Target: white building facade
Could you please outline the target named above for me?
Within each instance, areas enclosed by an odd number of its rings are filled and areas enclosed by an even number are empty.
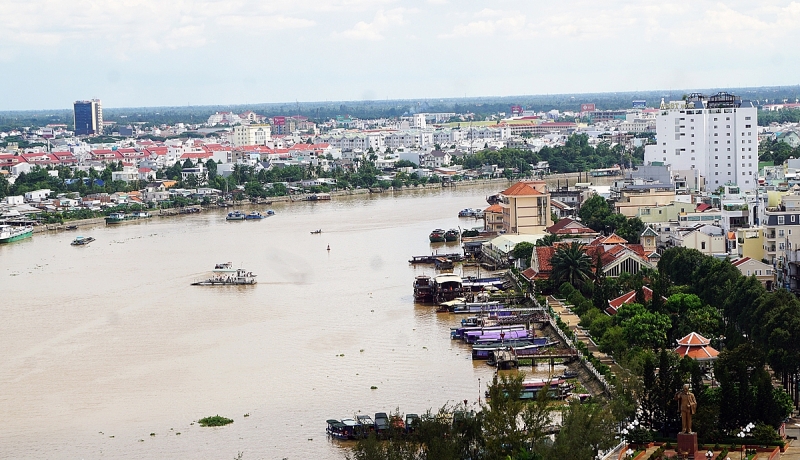
[[[754,190],[757,184],[758,162],[758,143],[757,108],[750,102],[726,93],[720,93],[709,97],[694,93],[685,100],[666,103],[662,102],[656,121],[657,145],[646,146],[645,163],[660,162],[670,165],[674,171],[696,169],[705,179],[706,185],[711,191],[727,184],[736,184],[744,191]]]

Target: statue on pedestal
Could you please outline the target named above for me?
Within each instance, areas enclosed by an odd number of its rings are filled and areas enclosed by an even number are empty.
[[[682,391],[677,393],[674,399],[678,401],[682,423],[682,433],[692,433],[692,415],[695,414],[697,405],[694,394],[690,390],[688,384],[685,384]]]

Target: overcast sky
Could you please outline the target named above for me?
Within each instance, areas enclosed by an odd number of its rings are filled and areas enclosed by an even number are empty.
[[[797,49],[800,37],[800,2],[769,0],[725,1],[679,0],[519,0],[513,1],[431,0],[1,0],[0,5],[0,110],[70,107],[75,99],[101,98],[106,107],[258,103],[263,102],[455,97],[799,84],[800,67]]]

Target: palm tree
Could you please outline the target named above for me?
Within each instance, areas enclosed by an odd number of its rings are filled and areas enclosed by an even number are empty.
[[[590,258],[583,250],[584,245],[578,242],[573,242],[568,245],[559,247],[551,258],[552,273],[550,278],[555,281],[557,286],[564,282],[569,282],[576,288],[591,276],[592,262]]]

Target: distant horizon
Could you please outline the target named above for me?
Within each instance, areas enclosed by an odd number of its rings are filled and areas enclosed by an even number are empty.
[[[307,102],[401,100],[473,97],[513,97],[528,94],[578,94],[638,91],[641,87],[668,88],[745,87],[796,84],[800,65],[785,45],[800,42],[800,3],[790,0],[690,2],[667,0],[656,3],[631,0],[538,2],[455,0],[317,0],[313,2],[283,2],[275,0],[239,0],[235,2],[138,0],[134,2],[78,3],[41,0],[13,0],[0,16],[0,62],[5,70],[0,110],[14,111],[69,107],[74,100],[100,98],[109,108],[247,105],[260,101]]]
[[[432,97],[381,99],[353,99],[259,102],[215,104],[160,105],[142,106],[107,106],[101,95],[91,97],[100,99],[104,110],[136,110],[179,109],[194,108],[198,109],[229,108],[242,108],[264,106],[328,105],[333,104],[383,104],[397,102],[431,102],[454,103],[461,101],[499,101],[507,99],[523,99],[584,97],[588,98],[584,100],[575,100],[575,104],[596,102],[587,97],[599,97],[634,95],[652,95],[657,93],[662,94],[666,97],[676,93],[687,94],[694,92],[698,92],[709,95],[719,91],[727,91],[746,100],[752,100],[736,90],[748,92],[758,91],[762,92],[772,90],[789,91],[794,88],[797,92],[795,97],[800,98],[800,83],[789,85],[775,85],[732,87],[718,87],[634,90],[622,91],[576,92],[525,94],[494,96],[490,95],[458,97]],[[0,114],[72,111],[73,107],[71,103],[68,107],[60,108],[14,109],[0,110]],[[76,98],[75,101],[92,99],[88,98]],[[655,106],[648,100],[648,106]]]

